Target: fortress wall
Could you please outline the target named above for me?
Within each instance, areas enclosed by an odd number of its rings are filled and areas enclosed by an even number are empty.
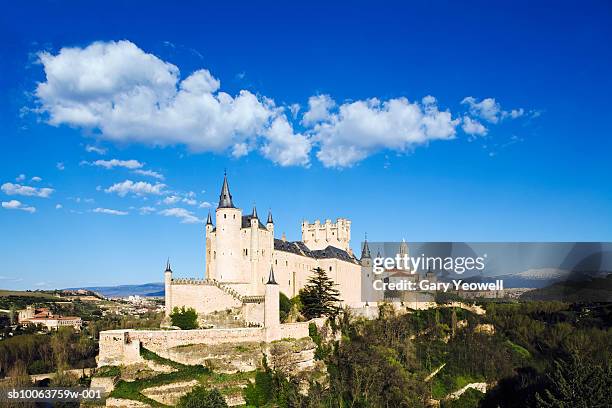
[[[273,338],[266,334],[266,328],[202,329],[196,330],[137,330],[131,329],[102,331],[100,333],[98,366],[128,364],[140,361],[140,345],[162,356],[168,356],[168,350],[174,347],[196,344],[215,345],[227,343],[239,343],[272,341],[287,338],[299,339],[309,336],[309,324],[313,322],[320,327],[326,319],[314,319],[308,322],[293,323],[280,325],[280,332]]]
[[[264,302],[260,303],[245,303],[242,308],[242,312],[243,316],[245,322],[250,323],[264,325]]]
[[[309,335],[309,322],[301,322],[297,323],[288,323],[280,325],[280,339],[289,338],[298,339],[310,336]]]
[[[242,303],[231,295],[227,293],[215,286],[203,284],[186,284],[173,282],[171,286],[172,305],[180,307],[184,306],[188,308],[192,307],[199,313],[211,313],[215,311],[221,311],[229,309],[241,307]]]

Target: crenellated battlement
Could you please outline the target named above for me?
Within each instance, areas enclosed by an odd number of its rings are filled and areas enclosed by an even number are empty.
[[[324,249],[328,246],[332,246],[346,251],[350,251],[351,220],[343,218],[338,218],[335,223],[328,219],[323,222],[316,220],[313,224],[304,219],[302,226],[302,241],[306,246],[312,250]]]

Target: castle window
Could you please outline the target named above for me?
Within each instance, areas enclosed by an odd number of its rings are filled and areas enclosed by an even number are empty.
[[[329,271],[332,271],[332,266],[330,266],[329,269]]]
[[[224,218],[227,218],[227,214],[224,214]]]
[[[286,261],[286,266],[288,266],[288,261]]]
[[[216,251],[214,251],[213,254],[213,259],[216,259]]]
[[[277,258],[275,261],[275,265],[278,265],[278,261]]]
[[[233,219],[237,218],[236,217],[235,213],[233,216]]]

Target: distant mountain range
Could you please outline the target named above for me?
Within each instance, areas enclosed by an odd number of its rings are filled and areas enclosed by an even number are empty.
[[[92,287],[70,288],[70,290],[83,289],[95,292],[105,297],[126,297],[132,295],[137,295],[147,297],[164,297],[164,282],[155,282],[153,283],[149,283],[137,285],[129,285],[107,286]]]
[[[612,273],[605,277],[586,278],[582,280],[572,280],[560,281],[546,287],[537,289],[524,293],[520,299],[545,301],[558,300],[569,302],[612,302]]]

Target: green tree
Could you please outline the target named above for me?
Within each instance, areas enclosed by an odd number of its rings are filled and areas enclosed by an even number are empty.
[[[202,386],[197,386],[192,391],[180,398],[177,407],[182,408],[227,408],[228,406],[218,389],[207,390]]]
[[[279,295],[279,313],[281,322],[287,321],[286,320],[286,319],[291,310],[292,306],[292,302],[291,301],[284,293],[280,292]]]
[[[171,315],[170,315],[173,326],[177,326],[184,330],[194,329],[198,328],[197,316],[197,312],[192,308],[187,308],[187,310],[184,306],[181,308],[175,307]]]
[[[536,407],[541,408],[579,408],[610,407],[610,393],[612,389],[612,377],[610,372],[606,373],[601,366],[587,363],[575,354],[571,354],[567,359],[556,359],[552,370],[547,376],[548,384],[544,392],[536,394]]]
[[[314,269],[315,274],[308,281],[304,288],[300,292],[300,299],[303,306],[302,311],[303,315],[308,319],[325,316],[335,317],[339,311],[338,303],[341,301],[339,297],[339,291],[335,288],[336,284],[330,279],[322,268]]]

